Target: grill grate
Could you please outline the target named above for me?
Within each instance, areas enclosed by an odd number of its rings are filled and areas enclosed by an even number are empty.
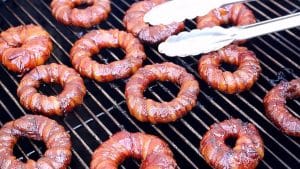
[[[109,83],[97,83],[88,79],[84,79],[88,90],[83,106],[78,107],[64,118],[54,117],[57,121],[65,127],[72,136],[73,146],[73,155],[72,162],[69,168],[88,168],[93,150],[102,142],[108,139],[110,135],[120,130],[125,129],[132,132],[141,131],[159,136],[168,142],[174,153],[180,168],[209,168],[198,151],[199,141],[212,123],[232,117],[240,118],[244,121],[248,121],[255,124],[260,131],[265,143],[265,157],[257,168],[296,168],[300,162],[300,142],[299,138],[291,137],[282,134],[264,115],[262,100],[266,92],[281,80],[289,80],[300,77],[300,66],[299,62],[300,56],[300,31],[300,27],[252,39],[246,46],[255,52],[261,61],[263,71],[259,80],[250,91],[235,95],[226,95],[212,89],[199,79],[197,71],[197,62],[200,56],[187,58],[168,58],[159,54],[155,48],[146,46],[145,50],[148,58],[143,64],[148,64],[171,61],[184,67],[200,81],[201,92],[198,98],[197,106],[185,117],[172,124],[154,125],[139,122],[129,115],[124,96],[124,91],[126,80],[119,80]],[[54,49],[48,63],[57,62],[71,66],[68,56],[69,51],[76,40],[87,32],[87,30],[67,27],[58,23],[52,16],[49,6],[51,0],[25,0],[21,1],[15,0],[1,0],[0,5],[0,32],[10,27],[32,23],[41,25],[51,34],[54,45]],[[17,100],[16,90],[21,77],[8,71],[1,64],[0,69],[0,96],[5,99],[0,99],[0,125],[30,112],[24,110]],[[300,11],[300,0],[287,0],[265,1],[248,2],[248,5],[254,12],[258,20],[265,20]],[[125,12],[135,0],[112,0],[112,11],[107,21],[103,22],[94,29],[99,28],[107,29],[112,28],[124,29],[122,21]],[[175,98],[179,86],[157,82],[149,87],[145,95],[157,100],[168,98]],[[19,159],[24,160],[31,158],[39,158],[44,148],[41,144],[28,140],[16,145],[15,154]],[[123,51],[107,49],[94,58],[103,62],[122,59]],[[288,109],[299,118],[300,101],[296,99],[288,103]],[[139,162],[130,158],[122,164],[121,168],[139,168]],[[42,91],[48,94],[54,94],[58,92],[58,88],[52,87]],[[191,21],[186,21],[187,30],[195,28],[195,23]]]

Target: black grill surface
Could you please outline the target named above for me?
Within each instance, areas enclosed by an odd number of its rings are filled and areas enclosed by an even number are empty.
[[[156,47],[144,46],[148,58],[144,63],[145,65],[170,61],[184,67],[199,80],[201,89],[197,105],[188,115],[174,123],[159,125],[153,125],[139,122],[129,114],[124,97],[124,90],[127,79],[119,80],[109,83],[97,83],[93,80],[85,79],[88,91],[83,104],[64,117],[52,117],[68,130],[72,137],[73,147],[73,156],[70,168],[88,168],[92,153],[99,145],[113,134],[124,129],[133,132],[141,131],[159,136],[169,144],[174,153],[180,168],[209,168],[198,150],[200,140],[211,124],[233,117],[253,123],[258,128],[265,143],[265,157],[257,168],[300,168],[300,139],[284,135],[265,117],[262,100],[267,91],[282,80],[289,80],[300,77],[300,27],[252,39],[245,45],[255,52],[260,60],[263,71],[259,79],[250,91],[234,95],[227,95],[211,89],[208,85],[201,81],[197,72],[197,62],[200,56],[185,58],[169,58],[158,53]],[[77,28],[68,27],[58,23],[52,16],[49,6],[51,0],[0,0],[0,32],[14,26],[33,23],[41,25],[51,34],[54,45],[54,49],[50,58],[47,63],[56,62],[71,66],[68,54],[74,42],[87,32],[93,29],[101,29],[117,28],[123,30],[122,20],[124,13],[135,0],[112,0],[112,11],[108,19],[97,26],[88,30]],[[23,108],[20,104],[16,92],[21,77],[8,71],[2,64],[0,70],[0,97],[0,125],[24,115],[32,113]],[[265,20],[300,11],[300,0],[261,0],[247,4],[254,12],[259,21]],[[46,149],[43,143],[22,138],[15,147],[14,152],[20,160],[25,161],[30,158],[35,159],[39,158]],[[178,91],[178,86],[168,83],[157,82],[152,84],[147,90],[145,96],[158,100],[169,100],[175,97]],[[124,55],[123,50],[113,49],[106,49],[93,58],[101,62],[107,63],[111,61],[121,59]],[[296,99],[288,102],[288,109],[299,118],[300,100]],[[132,159],[127,159],[120,168],[139,168],[139,161]],[[47,85],[40,90],[47,95],[59,93],[58,87]],[[195,23],[191,21],[186,21],[187,30],[195,28]]]

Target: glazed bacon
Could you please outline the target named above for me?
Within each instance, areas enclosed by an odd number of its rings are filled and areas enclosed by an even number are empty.
[[[173,23],[166,25],[160,25],[152,26],[147,23],[144,22],[144,15],[154,7],[162,3],[166,2],[166,0],[143,0],[145,1],[140,1],[135,3],[131,5],[131,7],[127,10],[123,19],[123,22],[128,32],[132,33],[133,35],[137,37],[143,42],[151,44],[155,44],[160,42],[168,38],[168,37],[181,31],[185,28],[183,22],[177,23]]]
[[[55,63],[48,65],[42,65],[37,67],[24,76],[21,81],[17,91],[17,95],[19,96],[21,104],[27,109],[28,109],[35,113],[41,113],[48,116],[53,115],[58,115],[60,116],[72,110],[76,106],[82,103],[84,97],[86,93],[86,89],[83,80],[80,76],[75,70],[64,65],[60,65]],[[56,96],[46,96],[38,93],[38,89],[40,85],[40,81],[47,83],[56,83],[60,84],[63,88],[62,92]]]
[[[115,29],[105,30],[94,30],[88,33],[78,40],[74,45],[71,50],[70,54],[70,58],[74,68],[83,76],[96,80],[99,82],[107,82],[119,79],[128,77],[135,72],[141,67],[143,62],[146,58],[143,45],[139,41],[139,40],[129,33]],[[91,58],[95,54],[99,53],[101,49],[110,47],[115,48],[120,47],[124,49],[126,53],[124,59],[112,62],[108,64],[101,64]]]
[[[107,18],[111,9],[110,4],[110,0],[54,0],[51,2],[52,14],[59,22],[60,22],[66,25],[70,25],[79,27],[88,28],[98,24]],[[80,9],[76,7],[84,4],[87,5],[86,9]]]
[[[228,94],[238,93],[250,89],[257,80],[261,72],[261,68],[258,60],[253,52],[244,47],[240,47],[236,45],[231,45],[226,47],[225,47],[216,52],[212,52],[201,57],[198,65],[198,69],[201,79],[205,81],[213,88]],[[222,62],[238,66],[236,71],[232,72],[226,71],[222,71],[220,68]]]
[[[6,123],[0,130],[0,152],[1,150],[0,159],[1,169],[62,169],[66,169],[70,162],[72,154],[71,149],[71,140],[70,135],[66,132],[64,128],[55,121],[43,116],[35,115],[27,115],[10,122]],[[20,137],[26,137],[35,140],[42,141],[46,144],[47,149],[42,157],[35,161],[29,159],[26,163],[24,163],[16,159],[16,158],[13,154],[13,150],[14,146],[17,142]]]
[[[197,23],[197,28],[202,29],[208,27],[218,26],[226,24],[232,24],[236,26],[241,26],[255,23],[256,21],[255,17],[252,11],[249,9],[244,5],[240,3],[235,3],[237,4],[231,4],[224,7],[217,8],[211,11],[206,15],[197,17],[196,21]]]
[[[52,50],[52,42],[48,33],[42,27],[30,24],[31,25],[23,25],[15,27],[10,28],[5,31],[1,32],[0,37],[0,60],[4,66],[11,71],[19,73],[24,73],[30,70],[39,65],[44,64],[49,57]]]
[[[217,169],[233,168],[238,169],[255,169],[259,162],[264,156],[264,146],[262,138],[260,136],[258,131],[254,125],[250,123],[245,123],[238,119],[229,119],[231,120],[226,120],[220,123],[213,124],[203,137],[200,144],[200,151],[207,163],[214,168]],[[236,145],[232,148],[226,145],[225,140],[231,137],[236,138]]]
[[[163,123],[172,122],[180,118],[185,115],[196,105],[197,97],[200,91],[199,85],[197,81],[192,74],[190,74],[183,68],[170,62],[165,62],[167,63],[148,65],[139,69],[129,80],[126,85],[125,94],[127,105],[129,110],[132,115],[140,121],[144,122],[157,123]],[[164,102],[160,103],[153,100],[144,98],[143,93],[151,82],[156,81],[156,80],[163,81],[169,81],[177,84],[181,86],[180,90],[176,98],[169,102]]]
[[[286,107],[286,99],[290,99],[299,98],[300,96],[300,77],[289,82],[285,82],[283,81],[276,86],[271,90],[268,92],[263,101],[267,117],[279,128],[285,133],[292,136],[300,137],[300,119],[292,115]]]
[[[166,143],[159,138],[155,136],[141,133],[131,133],[124,131],[122,131],[115,134],[108,140],[101,144],[93,153],[90,168],[93,169],[117,169],[119,164],[121,164],[126,158],[131,157],[138,159],[141,159],[141,164],[140,169],[176,169],[177,167],[176,161],[173,158],[173,154]]]

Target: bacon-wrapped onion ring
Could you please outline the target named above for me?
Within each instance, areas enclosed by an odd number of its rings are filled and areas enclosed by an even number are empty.
[[[238,119],[229,119],[231,120],[226,120],[220,123],[213,124],[210,129],[203,137],[200,144],[200,151],[207,163],[211,166],[216,169],[232,168],[239,169],[255,169],[259,162],[264,156],[264,146],[263,141],[254,125],[250,123],[245,123]],[[225,140],[231,137],[237,138],[235,146],[231,148],[225,144]]]
[[[71,111],[74,107],[83,102],[83,99],[86,93],[86,89],[83,80],[80,76],[75,70],[64,65],[60,65],[55,63],[48,65],[42,65],[37,67],[31,71],[23,77],[18,88],[17,93],[20,99],[21,104],[27,109],[31,110],[35,113],[41,113],[47,115],[62,115],[67,112]],[[62,92],[56,96],[47,96],[40,94],[37,90],[40,85],[40,81],[47,83],[56,83],[60,84],[63,88]]]
[[[300,137],[300,119],[294,116],[290,113],[289,112],[285,106],[286,104],[286,99],[291,99],[295,98],[300,97],[300,78],[293,80],[289,82],[282,82],[280,83],[267,93],[267,94],[264,99],[264,105],[267,117],[278,127],[285,133],[293,136]]]
[[[173,158],[173,154],[166,143],[159,138],[155,136],[150,135],[141,133],[131,133],[124,131],[122,131],[115,134],[108,140],[101,144],[95,151],[92,156],[92,159],[90,167],[92,169],[117,169],[119,164],[123,162],[127,157],[131,157],[141,159],[142,163],[140,169],[176,169],[177,167],[176,161]]]
[[[33,115],[27,115],[10,122],[6,123],[0,130],[0,159],[1,169],[66,169],[69,164],[71,160],[72,153],[71,152],[71,140],[70,135],[66,132],[64,128],[55,121],[43,116]],[[16,159],[16,158],[13,154],[13,148],[17,141],[21,137],[28,137],[28,138],[45,142],[47,149],[42,157],[37,160],[38,161],[28,160],[24,163]]]
[[[110,0],[53,0],[51,3],[52,13],[55,18],[60,22],[66,25],[70,25],[75,26],[87,28],[91,27],[99,23],[107,18],[109,13],[111,10],[110,4]],[[87,4],[89,6],[88,7],[84,9],[79,9],[75,7],[83,4]]]
[[[197,81],[192,74],[190,74],[183,68],[170,62],[160,64],[148,65],[140,69],[131,77],[126,85],[125,93],[127,105],[129,110],[131,114],[139,120],[144,122],[159,123],[165,123],[174,121],[180,118],[189,112],[196,104],[197,96],[200,91],[199,85]],[[179,84],[181,88],[176,98],[169,102],[157,102],[151,99],[144,99],[143,93],[149,84],[155,80],[168,81]]]

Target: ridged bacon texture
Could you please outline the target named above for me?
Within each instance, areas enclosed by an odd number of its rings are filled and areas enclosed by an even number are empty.
[[[96,80],[100,82],[107,82],[112,81],[118,79],[125,78],[129,76],[135,72],[141,67],[143,62],[146,58],[143,45],[139,41],[139,40],[129,33],[115,29],[105,30],[94,30],[88,33],[81,38],[76,42],[71,50],[70,54],[70,58],[74,68],[83,76]],[[112,62],[108,64],[101,64],[94,60],[92,60],[92,55],[99,53],[101,49],[105,48],[110,47],[115,48],[120,47],[124,49],[126,53],[124,59]]]
[[[0,165],[1,169],[66,169],[69,164],[71,160],[71,139],[69,134],[65,130],[65,129],[56,122],[46,117],[35,115],[27,115],[10,122],[6,123],[0,130]],[[21,137],[27,137],[34,140],[41,140],[46,144],[47,149],[43,156],[36,161],[28,159],[26,163],[24,163],[16,159],[16,158],[13,154],[13,148],[17,141]]]
[[[1,32],[0,37],[0,61],[4,65],[11,71],[19,73],[24,73],[35,67],[44,63],[50,56],[52,49],[52,42],[49,35],[42,27],[30,24],[31,25],[23,25],[15,27],[10,28],[5,31]]]
[[[206,15],[197,17],[196,21],[197,23],[197,28],[201,29],[204,28],[209,27],[218,26],[231,23],[232,24],[236,26],[239,26],[251,24],[256,22],[255,16],[254,16],[253,12],[244,5],[239,3],[235,4],[228,5],[224,7],[217,8],[211,11]]]
[[[119,164],[121,164],[126,158],[131,157],[138,159],[141,159],[141,169],[176,169],[177,167],[176,161],[173,158],[173,154],[166,143],[159,138],[155,136],[141,133],[131,133],[124,131],[122,131],[115,134],[108,140],[101,144],[95,151],[92,156],[92,159],[90,167],[92,169],[117,169]]]
[[[66,25],[70,25],[79,27],[88,28],[98,24],[107,18],[111,9],[110,4],[110,0],[54,0],[51,2],[52,14],[59,22],[60,22]],[[85,4],[89,5],[85,9],[81,9],[77,8],[77,6],[82,5]]]
[[[299,98],[300,96],[300,77],[289,82],[285,82],[283,81],[276,86],[271,90],[268,92],[264,99],[264,105],[266,114],[269,119],[279,128],[285,133],[292,136],[300,137],[300,119],[292,115],[286,107],[286,99],[290,99]]]
[[[207,163],[211,166],[216,169],[227,169],[231,168],[238,169],[255,169],[259,162],[264,156],[264,146],[263,141],[254,125],[250,123],[245,123],[238,119],[229,119],[231,120],[226,120],[220,123],[213,124],[208,132],[204,136],[200,144],[200,151]],[[237,139],[234,147],[232,148],[228,147],[225,143],[225,139],[232,137]]]
[[[41,113],[48,116],[53,115],[62,115],[67,112],[71,111],[76,105],[81,104],[86,93],[86,89],[83,80],[80,76],[75,70],[64,65],[60,65],[55,63],[48,65],[42,65],[37,67],[31,71],[23,77],[17,90],[17,95],[19,96],[21,104],[27,109],[28,109],[35,113]],[[38,89],[40,85],[40,81],[47,83],[56,83],[60,84],[63,88],[62,92],[55,96],[48,96],[38,93]]]
[[[192,74],[189,74],[184,68],[174,64],[170,62],[160,64],[148,65],[143,68],[139,69],[129,80],[126,85],[125,94],[127,105],[130,112],[134,117],[143,122],[159,123],[163,123],[172,122],[180,118],[185,115],[196,105],[197,97],[200,91],[199,85],[197,81]],[[155,80],[164,81],[169,81],[176,84],[180,85],[180,90],[176,98],[169,102],[164,102],[160,103],[153,100],[144,98],[143,93],[146,89],[149,84]]]
[[[143,42],[151,44],[155,44],[160,42],[168,38],[168,37],[181,31],[185,28],[183,22],[177,23],[173,23],[166,25],[160,25],[152,26],[147,23],[144,22],[144,15],[154,7],[162,3],[166,2],[166,0],[143,0],[145,1],[140,1],[133,4],[131,6],[126,12],[123,21],[124,24],[127,29],[127,31],[131,33],[135,36],[136,36]]]
[[[244,47],[240,47],[235,45],[231,45],[226,47],[225,47],[216,52],[212,52],[201,57],[199,61],[198,68],[199,73],[201,78],[209,84],[213,88],[228,94],[238,93],[246,90],[250,89],[257,80],[261,71],[261,68],[258,60],[253,52]],[[222,71],[220,68],[222,62],[238,66],[236,71],[232,72],[226,71]]]

